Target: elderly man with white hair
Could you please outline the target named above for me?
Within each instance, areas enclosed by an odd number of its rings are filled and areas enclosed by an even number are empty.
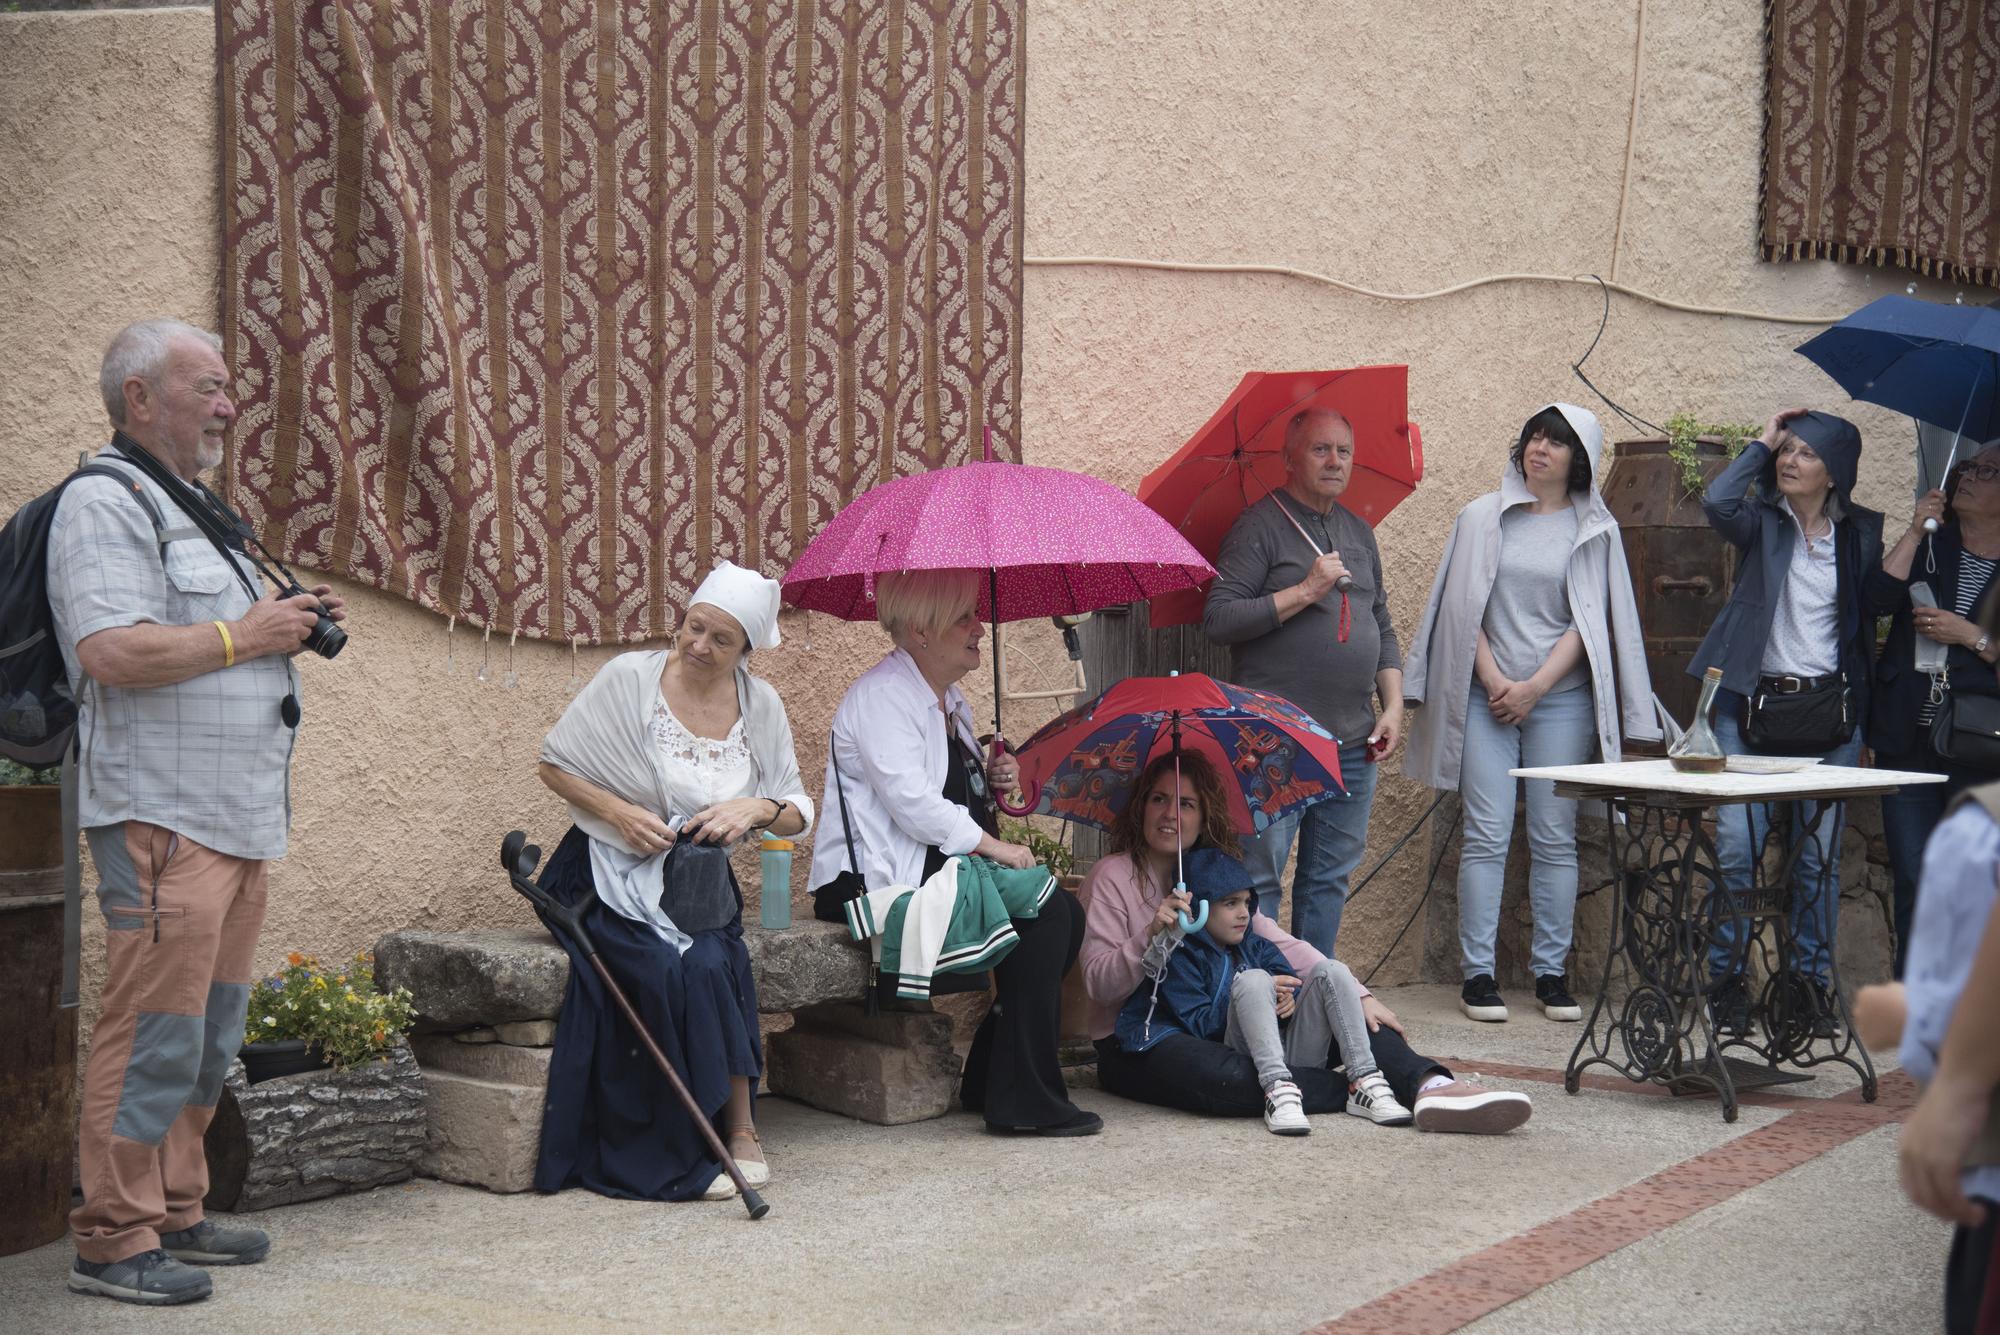
[[[1344,794],[1276,823],[1245,844],[1245,859],[1257,881],[1258,908],[1276,918],[1281,874],[1296,838],[1299,848],[1291,921],[1291,934],[1331,957],[1352,872],[1363,856],[1378,763],[1394,749],[1403,729],[1401,656],[1387,606],[1379,554],[1371,526],[1339,503],[1353,473],[1354,437],[1348,420],[1333,411],[1305,410],[1290,419],[1285,440],[1287,484],[1246,509],[1231,528],[1215,564],[1219,574],[1208,596],[1202,629],[1212,640],[1232,646],[1232,680],[1291,700],[1339,739]]]
[[[207,1297],[212,1281],[190,1265],[246,1264],[264,1259],[270,1242],[261,1231],[206,1220],[202,1202],[209,1184],[202,1140],[243,1031],[256,943],[264,915],[268,862],[285,854],[291,813],[289,771],[298,717],[298,679],[290,660],[314,629],[321,607],[336,620],[344,614],[328,585],[285,598],[259,588],[257,568],[208,539],[166,486],[131,461],[146,457],[185,484],[219,463],[234,410],[218,337],[177,320],[146,320],[119,331],[104,354],[99,381],[114,437],[96,459],[130,480],[85,475],[64,489],[48,533],[49,601],[71,688],[80,703],[79,814],[101,882],[108,966],[85,1074],[79,1146],[83,1202],[70,1217],[77,1252],[68,1287],[133,1303],[165,1305]]]

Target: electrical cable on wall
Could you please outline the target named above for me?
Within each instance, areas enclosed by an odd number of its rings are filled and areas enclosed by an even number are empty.
[[[1490,274],[1430,291],[1410,293],[1385,292],[1312,271],[1284,265],[1257,263],[1216,263],[1109,256],[1025,256],[1023,265],[1036,268],[1101,267],[1200,273],[1260,274],[1302,279],[1385,302],[1408,303],[1433,300],[1490,285],[1514,283],[1538,283],[1568,285],[1603,284],[1608,290],[1666,309],[1684,313],[1793,325],[1832,326],[1846,315],[1801,315],[1686,303],[1594,275],[1566,275],[1524,272]]]

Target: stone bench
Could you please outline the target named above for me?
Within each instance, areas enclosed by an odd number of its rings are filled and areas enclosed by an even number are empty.
[[[430,1126],[422,1173],[504,1192],[526,1190],[532,1182],[555,1026],[568,980],[569,958],[540,926],[460,932],[404,930],[387,934],[375,945],[376,975],[381,986],[409,988],[419,1020],[411,1044],[427,1088]],[[898,1124],[940,1116],[948,1109],[958,1074],[950,1016],[930,1011],[893,1011],[867,1017],[859,1004],[871,966],[869,953],[839,925],[807,920],[781,931],[749,926],[744,932],[762,1013],[794,1013],[794,1025],[767,1038],[766,1091],[875,1124]]]

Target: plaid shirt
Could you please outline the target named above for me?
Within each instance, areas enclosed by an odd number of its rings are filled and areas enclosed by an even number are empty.
[[[280,718],[280,702],[298,686],[290,658],[274,654],[207,672],[175,685],[121,689],[85,679],[75,645],[98,631],[146,622],[175,626],[237,620],[251,607],[251,596],[225,559],[163,491],[107,451],[96,457],[138,477],[160,509],[165,528],[158,533],[140,504],[109,479],[84,478],[66,488],[50,528],[47,588],[71,687],[81,702],[79,784],[81,825],[87,828],[134,820],[161,825],[220,853],[248,859],[272,859],[285,854],[290,817],[289,765],[295,734]],[[254,587],[261,587],[253,566],[236,557]]]

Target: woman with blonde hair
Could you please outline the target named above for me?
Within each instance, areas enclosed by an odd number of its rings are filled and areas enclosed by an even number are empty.
[[[845,901],[864,891],[923,884],[955,857],[976,854],[1008,867],[1026,868],[1035,862],[1028,848],[999,839],[992,792],[1018,783],[1018,765],[1008,755],[983,761],[968,702],[956,682],[980,665],[984,628],[977,617],[978,573],[970,570],[905,571],[876,580],[877,617],[895,647],[849,688],[835,712],[822,805],[825,811],[810,870],[817,918],[840,922]],[[1084,914],[1068,891],[1053,892],[1036,917],[1011,920],[1020,941],[993,971],[997,996],[967,1055],[961,1089],[962,1107],[983,1114],[990,1131],[1064,1136],[1087,1135],[1101,1130],[1101,1119],[1069,1101],[1058,1061],[1061,983],[1080,947]]]

